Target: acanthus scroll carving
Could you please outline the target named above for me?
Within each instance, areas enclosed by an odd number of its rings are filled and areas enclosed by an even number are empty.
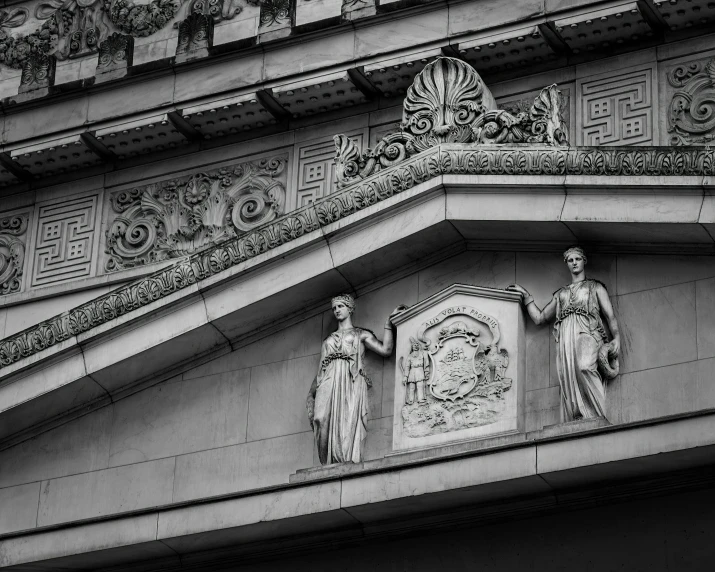
[[[0,296],[20,291],[21,287],[25,254],[25,236],[28,225],[28,214],[0,217]]]
[[[285,206],[285,173],[287,157],[280,156],[170,180],[114,194],[111,199],[114,212],[118,214],[106,233],[107,239],[105,271],[111,272],[187,255],[209,245],[217,244],[245,233],[283,214]]]
[[[669,72],[667,78],[670,85],[679,89],[674,93],[669,107],[668,120],[668,131],[671,135],[670,140],[671,145],[681,145],[706,144],[715,140],[715,58],[705,62],[698,62],[678,66]]]
[[[373,148],[361,153],[353,142],[344,135],[335,135],[338,187],[344,187],[404,161],[413,155],[444,143],[516,144],[541,144],[559,146],[568,144],[568,130],[562,115],[561,93],[554,84],[544,88],[537,97],[528,112],[513,114],[508,111],[498,109],[493,97],[477,72],[472,67],[458,59],[442,57],[429,64],[418,74],[406,95],[400,131],[386,136]]]

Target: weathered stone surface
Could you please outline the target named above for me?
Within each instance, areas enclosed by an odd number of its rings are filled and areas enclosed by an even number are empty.
[[[715,258],[708,256],[643,255],[620,254],[618,258],[618,294],[623,294],[684,283],[696,280],[715,277]]]
[[[257,341],[237,349],[232,352],[189,370],[182,375],[185,380],[238,370],[315,354],[319,353],[322,340],[322,316],[318,315],[288,327]]]
[[[697,334],[697,353],[699,359],[715,357],[715,279],[710,279],[706,280],[696,281]]]
[[[630,422],[706,409],[715,407],[715,385],[712,381],[715,360],[711,358],[625,374],[619,380],[622,404],[622,422]]]
[[[622,343],[623,355],[621,372],[624,373],[648,369],[697,359],[696,315],[695,298],[695,284],[691,282],[679,285],[648,290],[618,297],[616,310],[622,333]]]
[[[175,464],[175,458],[164,459],[43,481],[40,496],[40,504],[38,514],[38,526],[44,526],[158,506],[171,502]]]
[[[41,481],[73,474],[94,471],[108,467],[110,432],[113,414],[112,407],[106,407],[41,434],[34,438],[0,452],[0,488],[22,483]]]
[[[483,287],[502,288],[514,282],[514,254],[507,252],[480,252],[468,251],[454,256],[431,266],[419,272],[419,299],[423,300],[447,286],[456,283],[475,285]]]
[[[299,469],[313,465],[314,440],[312,431],[199,452],[177,457],[173,498],[174,502],[179,502],[265,487],[287,482],[289,475]]]
[[[320,354],[258,366],[251,369],[251,380],[248,428],[248,441],[259,440],[311,430],[305,407],[305,398],[318,369]]]
[[[145,461],[245,442],[248,410],[249,370],[243,369],[194,379],[187,381],[171,380],[140,392],[117,402],[112,424],[112,436],[109,465],[114,466]]]
[[[546,426],[560,423],[561,419],[561,394],[560,387],[549,387],[542,389],[537,389],[526,392],[525,421],[525,431],[529,432],[541,429]]]
[[[33,528],[36,526],[37,512],[37,505],[39,497],[40,482],[33,483],[6,488],[0,488],[0,534]]]

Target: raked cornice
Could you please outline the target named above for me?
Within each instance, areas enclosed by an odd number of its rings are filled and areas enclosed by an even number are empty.
[[[305,234],[329,225],[420,184],[444,175],[560,176],[639,177],[666,177],[675,184],[677,178],[685,176],[707,177],[715,175],[715,151],[701,148],[645,148],[602,148],[527,146],[500,147],[471,144],[440,144],[321,199],[310,205],[284,215],[239,237],[208,248],[179,260],[170,266],[114,290],[0,341],[0,377],[3,369],[72,337],[90,330],[191,286],[200,281],[217,275],[254,257],[295,241]]]

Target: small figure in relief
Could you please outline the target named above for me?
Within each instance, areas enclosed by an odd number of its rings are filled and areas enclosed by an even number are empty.
[[[324,340],[321,350],[321,360],[318,373],[312,384],[307,401],[308,415],[313,428],[321,464],[348,462],[361,462],[363,455],[363,446],[367,431],[368,399],[367,391],[371,383],[363,368],[365,348],[385,357],[389,356],[393,349],[393,337],[391,317],[404,310],[406,306],[399,306],[390,315],[385,323],[384,342],[380,342],[373,332],[353,326],[351,317],[355,309],[355,302],[352,296],[343,294],[332,299],[332,310],[338,322],[338,329]]]
[[[605,286],[597,280],[587,279],[585,275],[586,255],[580,247],[571,247],[563,255],[571,275],[571,283],[555,292],[550,302],[541,311],[535,304],[532,296],[522,287],[516,284],[507,287],[523,295],[523,302],[529,315],[535,324],[540,325],[555,318],[554,335],[558,344],[557,371],[561,389],[563,418],[567,421],[605,416],[605,380],[614,378],[618,373],[618,357],[620,353],[620,335],[617,321]],[[606,320],[612,338],[609,343],[602,317]]]
[[[403,374],[403,382],[406,386],[405,404],[409,405],[414,404],[416,395],[418,404],[426,402],[425,393],[425,381],[429,378],[430,366],[430,361],[428,353],[423,348],[419,341],[415,337],[410,337],[411,351],[406,360],[400,358],[399,364]]]

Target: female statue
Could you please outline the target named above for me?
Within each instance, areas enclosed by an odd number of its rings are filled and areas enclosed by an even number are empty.
[[[384,342],[380,342],[373,332],[352,326],[351,317],[355,309],[355,302],[352,296],[345,294],[332,298],[332,310],[338,322],[338,329],[325,339],[322,345],[319,371],[311,387],[307,402],[308,413],[314,432],[321,464],[345,462],[361,462],[363,454],[363,446],[366,435],[368,408],[368,389],[372,384],[364,370],[364,353],[366,348],[384,357],[388,357],[393,349],[393,333],[390,318],[406,308],[401,305],[391,313],[386,322]]]
[[[571,247],[563,255],[571,275],[571,283],[555,292],[550,302],[541,311],[535,304],[532,296],[521,286],[515,284],[507,288],[519,292],[524,296],[522,300],[532,321],[538,326],[555,318],[554,335],[558,345],[557,372],[561,388],[563,416],[565,420],[586,419],[605,415],[605,379],[613,379],[618,373],[618,358],[620,351],[620,335],[616,318],[605,286],[597,280],[587,279],[585,275],[586,255],[580,247]],[[609,343],[603,323],[602,315],[606,321],[612,337]]]

